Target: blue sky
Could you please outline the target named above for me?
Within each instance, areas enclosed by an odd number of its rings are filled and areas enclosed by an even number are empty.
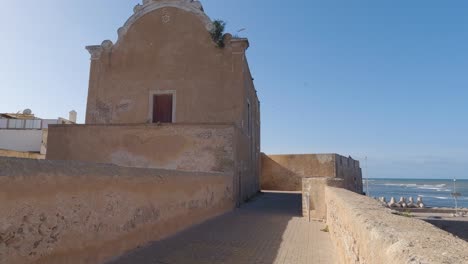
[[[251,46],[248,52],[249,63],[262,104],[262,150],[267,153],[338,153],[352,156],[361,160],[368,156],[369,176],[374,177],[419,177],[442,178],[453,177],[468,178],[468,1],[397,0],[387,1],[363,0],[292,1],[240,0],[232,1],[204,0],[205,12],[213,19],[222,19],[228,23],[227,31],[233,33],[242,28],[248,29],[240,34],[249,38]],[[65,116],[71,108],[79,112],[79,121],[84,121],[89,71],[89,55],[83,46],[100,43],[105,39],[116,40],[117,30],[132,13],[133,6],[140,1],[93,1],[26,0],[4,2],[0,11],[0,24],[2,59],[0,66],[0,112],[14,112],[29,107],[40,117],[50,118]]]

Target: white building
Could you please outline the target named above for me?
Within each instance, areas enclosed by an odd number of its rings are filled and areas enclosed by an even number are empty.
[[[27,152],[45,155],[47,146],[47,130],[49,125],[56,124],[72,124],[76,123],[76,118],[77,114],[74,110],[69,113],[69,119],[60,118],[56,119],[43,119],[36,117],[28,108],[21,113],[12,114],[10,113],[0,113],[0,154],[7,153],[10,157],[11,152]]]

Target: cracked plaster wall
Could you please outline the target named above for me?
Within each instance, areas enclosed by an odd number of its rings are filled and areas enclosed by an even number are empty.
[[[75,125],[73,126],[50,126],[49,131],[49,139],[47,159],[54,160],[74,160],[103,163],[109,163],[129,167],[156,168],[192,171],[223,172],[234,172],[234,161],[235,127],[228,125],[125,125]]]

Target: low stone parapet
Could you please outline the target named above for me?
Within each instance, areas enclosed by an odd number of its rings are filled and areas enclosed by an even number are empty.
[[[44,161],[6,158],[0,158],[0,263],[16,264],[21,263],[99,263],[149,242],[169,236],[178,231],[233,209],[233,178],[232,174],[218,173],[186,172],[149,169],[127,168],[110,165],[65,161]]]
[[[392,210],[384,207],[376,200],[342,189],[330,187],[325,187],[325,198],[327,210],[327,222],[331,236],[337,247],[338,253],[343,263],[377,263],[381,264],[426,263],[468,263],[468,243],[454,236],[423,221],[395,214]]]

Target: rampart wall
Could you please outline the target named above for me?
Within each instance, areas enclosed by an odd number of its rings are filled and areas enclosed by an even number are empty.
[[[235,163],[234,159],[235,129],[233,125],[173,124],[158,125],[147,124],[139,125],[58,125],[49,127],[47,154],[46,158],[52,160],[75,160],[88,162],[111,163],[121,166],[132,167],[168,169],[191,171],[218,172],[234,172]]]
[[[358,193],[362,193],[362,173],[358,161],[335,154],[314,154],[292,155],[268,155],[262,154],[261,178],[261,189],[266,190],[293,191],[302,191],[302,178],[318,177],[329,178],[340,178],[344,180],[344,188],[354,191]]]
[[[235,203],[233,197],[233,174],[221,173],[187,172],[119,167],[114,165],[94,164],[72,161],[45,161],[7,158],[0,158],[0,264],[39,263],[99,263],[149,242],[166,237],[178,231],[233,209]]]

